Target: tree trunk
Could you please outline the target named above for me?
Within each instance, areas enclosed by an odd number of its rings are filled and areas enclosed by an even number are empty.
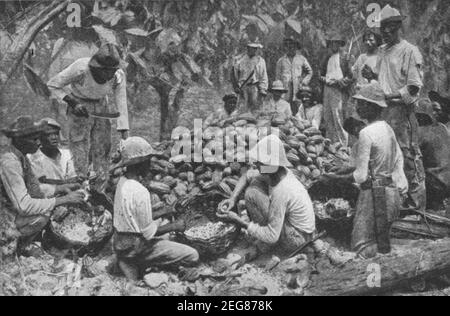
[[[14,39],[12,44],[5,53],[0,63],[0,74],[4,73],[0,78],[0,86],[5,85],[12,76],[20,64],[29,47],[39,32],[65,10],[70,1],[71,0],[54,0],[51,4],[43,3],[34,7],[21,18],[23,21],[18,22],[18,28],[13,37]]]
[[[312,285],[307,291],[306,295],[335,296],[372,295],[385,293],[401,284],[402,282],[416,279],[422,277],[427,277],[439,274],[450,269],[450,238],[438,241],[409,241],[403,245],[394,247],[394,251],[390,255],[381,256],[368,260],[348,263],[341,269],[337,268],[324,271],[320,271],[319,275],[312,280]],[[377,266],[381,268],[381,283],[379,287],[369,286],[375,284],[370,282]]]

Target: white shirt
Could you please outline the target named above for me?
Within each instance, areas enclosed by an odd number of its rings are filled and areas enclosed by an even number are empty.
[[[284,88],[290,91],[285,95],[285,99],[289,101],[291,100],[297,100],[297,93],[302,85],[309,85],[313,75],[313,70],[309,63],[305,57],[298,53],[293,59],[286,55],[281,58],[277,63],[276,72],[276,80],[282,81],[284,85]]]
[[[268,88],[268,78],[265,60],[260,56],[256,56],[251,58],[246,54],[238,63],[235,68],[235,76],[238,80],[239,84],[241,86],[254,70],[255,72],[252,79],[247,84],[257,84],[259,89],[266,91]]]
[[[31,164],[32,169],[35,175],[38,179],[44,176],[48,179],[57,180],[65,180],[77,177],[77,175],[75,171],[73,157],[71,152],[67,149],[59,149],[60,154],[58,156],[55,160],[47,156],[39,149],[35,154],[27,156]],[[47,198],[54,197],[55,193],[56,185],[40,184],[41,190]]]
[[[341,67],[340,62],[340,54],[338,53],[333,55],[332,55],[328,61],[327,69],[327,73],[326,77],[327,83],[331,83],[332,81],[339,80],[343,79],[344,77]]]
[[[314,233],[316,229],[315,216],[312,202],[307,190],[298,180],[290,170],[287,170],[287,175],[277,186],[269,188],[269,192],[270,204],[269,208],[270,212],[270,218],[267,226],[261,226],[255,223],[250,223],[248,230],[249,235],[265,243],[274,244],[278,242],[282,232],[286,226],[290,226],[301,232],[308,234]],[[251,178],[255,176],[255,172],[250,172],[246,175]]]
[[[275,101],[272,99],[270,99],[266,106],[267,107],[266,111],[270,113],[271,112],[275,112],[280,115],[284,117],[282,118],[288,119],[292,117],[292,110],[290,105],[286,100],[282,99]]]
[[[107,98],[109,93],[114,92],[115,100],[117,111],[121,114],[117,121],[117,130],[129,130],[127,99],[126,82],[126,77],[124,71],[120,69],[116,72],[115,77],[110,81],[104,84],[98,84],[94,79],[89,68],[90,58],[80,58],[67,68],[54,77],[47,83],[52,96],[62,102],[64,97],[69,94],[73,94],[76,97],[82,99],[101,100]]]
[[[379,121],[369,125],[360,132],[358,143],[355,155],[355,167],[354,176],[355,180],[358,184],[362,184],[368,180],[370,175],[369,164],[375,177],[376,178],[391,178],[396,186],[403,193],[408,192],[408,182],[404,170],[404,162],[403,155],[393,130],[385,121]]]
[[[130,233],[143,234],[146,232],[151,231],[146,235],[155,236],[158,226],[157,222],[153,221],[152,214],[151,196],[148,190],[141,184],[139,182],[122,177],[119,181],[116,191],[114,203],[114,226],[118,233]]]

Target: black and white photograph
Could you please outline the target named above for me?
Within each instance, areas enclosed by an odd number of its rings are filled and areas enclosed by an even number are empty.
[[[163,304],[172,312],[277,312],[295,305],[294,296],[450,296],[450,0],[0,0],[0,296],[136,296],[173,298]]]

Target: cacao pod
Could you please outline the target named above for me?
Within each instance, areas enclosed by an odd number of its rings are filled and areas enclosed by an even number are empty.
[[[160,195],[163,195],[170,194],[171,190],[171,188],[167,185],[161,182],[153,181],[152,180],[149,184],[149,189],[150,191]]]

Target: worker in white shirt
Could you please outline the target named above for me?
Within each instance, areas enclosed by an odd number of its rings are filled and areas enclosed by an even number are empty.
[[[285,86],[283,84],[281,81],[275,81],[272,86],[272,88],[268,91],[272,94],[272,98],[266,103],[265,107],[267,107],[266,111],[269,113],[272,113],[285,120],[289,120],[292,116],[292,112],[290,103],[283,99],[283,95],[289,91],[283,87]]]
[[[258,43],[249,43],[247,46],[247,54],[239,61],[234,70],[235,84],[234,88],[236,93],[241,96],[243,103],[241,112],[254,112],[259,110],[262,103],[262,99],[267,96],[268,84],[268,78],[265,59],[258,55],[258,50],[264,47]]]
[[[284,88],[288,90],[284,97],[287,102],[291,103],[297,99],[297,94],[302,87],[310,84],[313,74],[312,68],[307,60],[300,52],[300,43],[296,40],[287,37],[284,41],[284,45],[286,53],[283,57],[278,60],[276,70],[276,80],[279,80],[283,82]]]
[[[81,58],[54,77],[48,82],[48,86],[54,98],[67,105],[69,120],[69,145],[74,155],[76,171],[81,175],[86,175],[92,163],[94,171],[105,171],[108,167],[112,139],[110,118],[114,116],[115,112],[119,113],[117,120],[117,129],[120,133],[122,139],[127,139],[129,129],[126,84],[126,79],[124,71],[120,69],[120,57],[117,47],[109,43],[101,47],[99,51],[91,58]],[[114,93],[117,111],[110,111],[107,98],[109,93]]]

